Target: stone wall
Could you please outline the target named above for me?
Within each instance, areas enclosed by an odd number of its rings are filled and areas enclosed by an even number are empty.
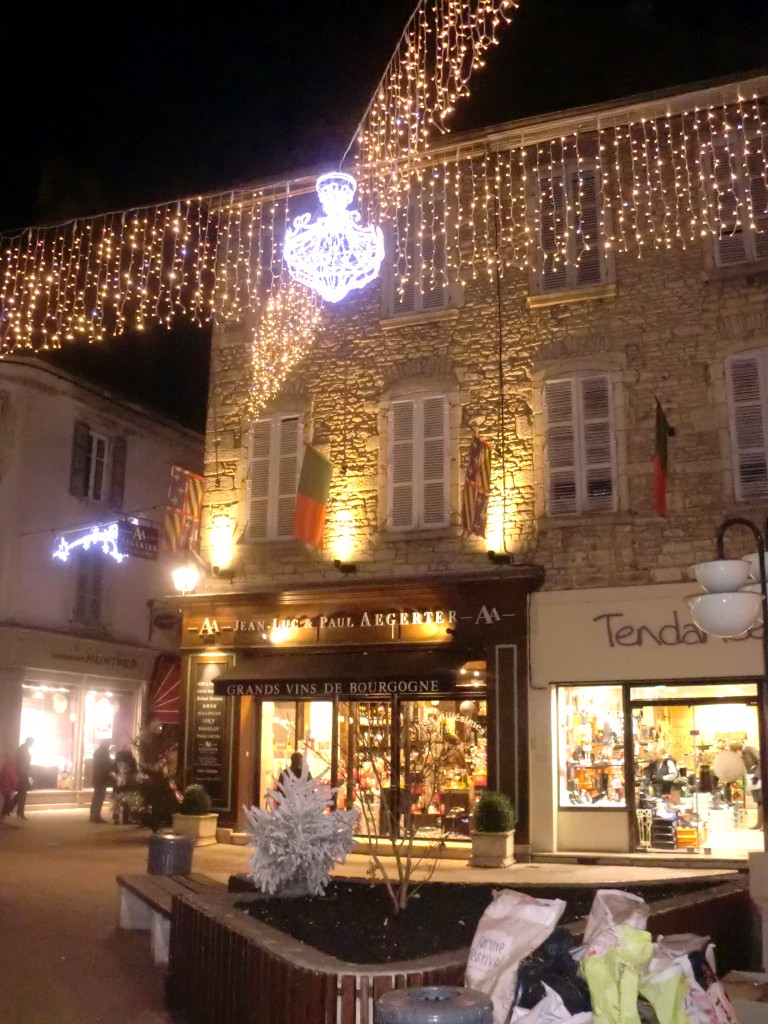
[[[683,249],[615,255],[616,294],[592,300],[560,302],[529,309],[527,274],[508,269],[498,286],[485,272],[467,281],[459,311],[404,324],[382,320],[380,282],[326,309],[310,356],[292,369],[283,393],[301,400],[308,410],[306,438],[326,452],[336,467],[330,493],[326,551],[314,552],[298,542],[235,545],[239,588],[339,579],[332,564],[344,533],[350,533],[343,558],[359,563],[359,575],[372,578],[478,570],[488,566],[485,541],[460,535],[460,492],[473,425],[493,447],[493,490],[488,547],[500,549],[502,515],[506,544],[518,560],[544,565],[548,590],[680,581],[691,563],[713,556],[715,531],[724,514],[745,514],[760,520],[766,509],[737,505],[734,496],[724,384],[724,357],[733,352],[768,344],[768,274],[748,267],[726,273],[713,270],[710,241]],[[614,369],[619,383],[621,445],[627,456],[621,470],[619,512],[549,520],[542,509],[540,382],[542,368]],[[448,529],[404,535],[387,532],[379,484],[383,421],[380,404],[393,381],[413,374],[450,383],[452,450],[452,519]],[[236,540],[246,528],[246,492],[250,322],[226,322],[214,331],[211,384],[213,390],[206,444],[205,550],[211,560],[211,527],[216,517],[237,515]],[[662,520],[653,511],[651,486],[656,396],[677,434],[669,443],[668,518]],[[225,589],[230,585],[212,579],[207,590]]]

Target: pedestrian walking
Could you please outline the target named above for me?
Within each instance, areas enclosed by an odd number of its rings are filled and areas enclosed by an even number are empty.
[[[17,792],[15,800],[16,817],[20,819],[26,819],[25,811],[27,794],[33,783],[30,776],[31,768],[31,748],[34,743],[34,737],[29,736],[17,749],[15,757],[15,764],[17,776]]]
[[[0,795],[3,801],[0,816],[4,817],[9,816],[15,807],[16,803],[16,796],[18,789],[18,778],[15,759],[12,755],[7,755],[0,769]]]
[[[113,774],[114,764],[110,751],[110,741],[105,739],[101,741],[93,755],[93,794],[90,809],[90,822],[95,823],[105,823],[106,819],[102,818],[101,814],[108,787],[113,784],[114,778]]]

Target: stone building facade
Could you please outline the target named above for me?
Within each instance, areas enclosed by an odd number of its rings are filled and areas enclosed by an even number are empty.
[[[228,579],[211,573],[188,606],[197,644],[200,618],[266,595],[307,594],[352,585],[405,594],[414,581],[489,579],[531,570],[522,590],[543,590],[531,600],[532,633],[514,638],[523,666],[531,657],[533,688],[529,700],[516,690],[522,731],[515,757],[543,765],[537,778],[503,769],[505,735],[489,760],[497,782],[536,807],[522,834],[533,849],[582,849],[590,828],[605,848],[626,849],[636,842],[632,780],[624,775],[612,794],[622,817],[617,827],[566,825],[556,798],[557,778],[569,769],[558,758],[559,717],[553,683],[605,681],[597,645],[571,673],[561,666],[537,677],[539,646],[554,642],[537,627],[538,603],[552,593],[592,590],[605,595],[659,593],[657,586],[687,582],[689,565],[714,557],[714,532],[725,515],[738,514],[762,521],[768,489],[740,487],[734,405],[727,361],[737,353],[768,352],[768,258],[720,259],[721,228],[685,242],[604,253],[602,273],[582,285],[548,290],[533,286],[530,268],[514,266],[517,241],[503,231],[492,261],[457,270],[450,293],[438,308],[391,316],[393,282],[387,276],[324,311],[309,354],[293,366],[277,398],[259,416],[298,416],[304,441],[318,448],[334,465],[327,510],[326,547],[318,551],[290,538],[255,542],[250,535],[251,351],[254,321],[248,316],[222,323],[214,330],[202,553],[207,564],[230,570]],[[411,531],[392,527],[392,405],[421,395],[447,396],[448,513],[444,525]],[[605,381],[604,401],[610,406],[609,482],[583,469],[588,500],[559,511],[557,494],[571,500],[572,490],[553,491],[553,431],[547,420],[547,391],[552,381]],[[512,137],[548,138],[586,126],[577,170],[597,149],[613,107],[495,129],[476,139],[480,163]],[[476,432],[493,448],[487,538],[468,536],[461,529],[461,496],[469,446]],[[666,518],[654,510],[652,481],[657,401],[672,427]],[[706,107],[715,93],[705,90],[685,97],[633,101],[638,123],[679,99],[682,108]],[[635,667],[632,677],[615,668],[611,680],[683,678],[685,670]],[[635,758],[628,715],[636,716],[628,691],[620,715],[625,725],[621,762]],[[491,672],[492,646],[485,645],[489,694],[502,687],[502,677]],[[738,676],[755,676],[757,662],[751,647]],[[460,240],[466,264],[471,264],[474,239],[465,231]],[[767,81],[734,84],[734,94],[763,89]],[[337,562],[355,565],[354,579],[340,579]],[[231,669],[237,650],[216,636]],[[754,407],[763,430],[766,414],[764,391]],[[502,565],[489,561],[488,550],[512,556]],[[510,174],[511,189],[531,189]],[[582,440],[590,433],[583,403]],[[239,796],[254,793],[240,779]]]

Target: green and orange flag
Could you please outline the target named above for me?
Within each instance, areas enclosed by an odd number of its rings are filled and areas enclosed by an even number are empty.
[[[311,446],[306,445],[297,492],[293,532],[293,536],[317,548],[323,548],[327,504],[333,468],[332,463]]]
[[[665,414],[658,399],[656,399],[655,440],[655,447],[653,459],[653,502],[656,513],[662,517],[666,517],[666,492],[668,472],[668,438],[674,436],[674,428],[670,427]]]

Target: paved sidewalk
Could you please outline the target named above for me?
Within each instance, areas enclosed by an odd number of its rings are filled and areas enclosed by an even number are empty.
[[[117,929],[117,888],[114,877],[119,873],[142,873],[146,870],[148,831],[131,826],[93,825],[87,821],[87,809],[68,811],[31,811],[27,821],[0,821],[0,1020],[22,1024],[169,1024],[170,1018],[163,1011],[163,971],[151,964],[147,935]],[[625,883],[728,875],[732,872],[657,867],[560,864],[519,864],[503,870],[468,869],[462,860],[439,863],[434,877],[439,880],[555,885]],[[225,883],[230,874],[247,871],[248,847],[220,845],[195,850],[194,869]],[[353,855],[339,872],[365,878],[368,866],[367,857]]]

